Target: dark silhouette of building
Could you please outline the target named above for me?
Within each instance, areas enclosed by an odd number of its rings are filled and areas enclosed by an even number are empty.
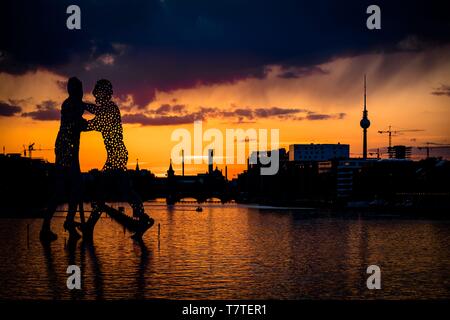
[[[2,202],[0,205],[2,213],[8,215],[19,216],[23,215],[30,216],[42,215],[42,209],[46,206],[51,193],[51,177],[55,170],[55,165],[47,162],[41,159],[25,157],[22,157],[20,153],[14,154],[0,154],[0,175],[2,179],[0,186],[0,193],[2,197]],[[67,200],[67,194],[64,194],[64,199]]]
[[[289,146],[289,161],[328,161],[334,159],[345,159],[349,158],[350,148],[348,144],[312,144],[293,144]]]
[[[450,178],[450,161],[434,158],[430,158],[418,161],[413,161],[405,159],[385,159],[374,161],[355,173],[352,193],[351,198],[357,200],[363,200],[375,204],[393,207],[426,209],[425,213],[434,214],[433,209],[450,209],[450,185],[448,182]]]
[[[217,198],[224,202],[230,200],[231,196],[227,181],[220,170],[216,167],[213,171],[213,150],[208,150],[208,170],[206,173],[202,173],[195,175],[176,175],[171,162],[167,171],[167,178],[158,178],[160,181],[165,180],[165,182],[159,183],[159,191],[157,192],[160,196],[165,197],[168,204],[173,204],[184,198],[194,198],[199,202],[203,202],[211,198]]]
[[[408,147],[403,145],[395,145],[397,146],[389,147],[388,148],[388,152],[389,158],[396,159],[409,159],[411,155],[412,149],[412,147]]]
[[[335,181],[332,161],[289,161],[290,157],[288,152],[284,149],[279,149],[279,167],[278,172],[274,175],[261,175],[261,167],[264,166],[259,160],[257,163],[249,163],[247,169],[242,173],[238,175],[236,201],[276,205],[310,205],[314,203],[316,205],[322,205],[332,200],[335,192]],[[258,159],[266,154],[258,152],[256,157]],[[268,151],[266,155],[270,156],[272,151]]]

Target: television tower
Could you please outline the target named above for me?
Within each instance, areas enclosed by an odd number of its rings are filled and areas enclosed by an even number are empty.
[[[366,75],[364,75],[364,103],[363,116],[360,122],[360,125],[363,130],[363,159],[367,159],[367,130],[370,126],[370,122],[368,118],[368,112],[366,108]]]

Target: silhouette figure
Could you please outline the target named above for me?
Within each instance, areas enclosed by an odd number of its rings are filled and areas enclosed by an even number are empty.
[[[126,173],[126,167],[128,159],[128,153],[123,140],[123,130],[121,122],[121,115],[118,106],[111,100],[113,93],[112,85],[110,81],[103,79],[97,82],[93,91],[96,104],[85,104],[85,109],[96,116],[87,122],[86,131],[99,131],[102,135],[107,153],[107,160],[103,167],[103,171],[109,178],[109,187],[111,182],[121,193],[133,209],[133,216],[139,218],[145,226],[152,225],[148,223],[151,219],[145,214],[143,203],[139,196],[132,188],[131,182]],[[147,228],[143,228],[141,231],[137,231],[133,237],[140,238]]]
[[[69,237],[73,239],[81,238],[76,229],[76,224],[74,220],[78,204],[81,199],[81,178],[79,158],[80,133],[82,128],[86,126],[86,120],[82,118],[84,110],[82,99],[83,95],[82,82],[74,76],[68,80],[67,88],[69,96],[63,103],[61,109],[61,119],[60,126],[55,145],[55,159],[56,168],[54,176],[54,190],[46,211],[40,235],[41,241],[52,241],[57,239],[57,235],[51,231],[50,223],[58,204],[66,190],[69,194],[69,205],[68,212],[64,227],[69,233]]]

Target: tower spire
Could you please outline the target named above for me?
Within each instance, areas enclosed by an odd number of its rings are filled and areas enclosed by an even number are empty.
[[[172,164],[172,159],[170,159],[170,163],[169,168],[167,171],[167,175],[168,177],[172,177],[174,176],[174,172]]]
[[[367,130],[370,126],[370,122],[368,118],[368,114],[366,102],[366,74],[364,74],[364,98],[363,115],[361,120],[360,123],[361,128],[363,128],[363,159],[367,159]]]
[[[366,109],[366,74],[364,74],[364,112],[368,111]]]

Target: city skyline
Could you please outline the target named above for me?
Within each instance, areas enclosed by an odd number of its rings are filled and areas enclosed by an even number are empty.
[[[124,140],[129,152],[129,167],[134,167],[137,158],[143,167],[162,175],[167,170],[172,144],[170,135],[177,127],[192,130],[194,120],[203,120],[205,129],[248,128],[280,129],[280,148],[295,143],[348,143],[354,156],[362,156],[362,143],[360,123],[363,104],[363,76],[367,73],[367,102],[371,124],[368,133],[368,152],[387,146],[387,136],[376,133],[392,126],[393,130],[417,130],[394,137],[394,143],[421,147],[428,142],[450,144],[450,129],[447,124],[450,113],[450,46],[448,42],[447,22],[436,8],[425,9],[420,3],[409,4],[407,9],[400,3],[385,3],[381,30],[368,30],[365,23],[367,5],[359,3],[343,7],[330,1],[325,12],[319,3],[304,4],[296,2],[258,4],[187,3],[180,1],[151,1],[123,6],[118,2],[103,4],[80,1],[82,20],[80,30],[68,30],[66,26],[66,4],[27,3],[25,13],[20,2],[5,3],[2,12],[11,12],[3,20],[4,26],[15,26],[14,30],[5,33],[0,49],[0,144],[9,152],[22,152],[23,146],[34,142],[43,149],[53,148],[58,126],[61,104],[67,96],[65,83],[70,76],[77,76],[83,83],[86,101],[94,102],[91,94],[95,81],[102,78],[110,79],[114,88],[114,99],[121,111],[124,128]],[[82,134],[80,156],[82,171],[100,167],[106,156],[100,134],[91,132]],[[41,151],[34,154],[54,162],[53,151]],[[204,167],[186,166],[186,172],[202,172]],[[230,177],[242,169],[229,167]],[[53,14],[54,19],[46,19],[45,9]],[[321,11],[320,25],[313,16]],[[429,17],[426,24],[419,18],[424,15]],[[110,21],[123,21],[120,28]]]
[[[367,310],[383,312],[386,305],[424,306],[413,301],[436,302],[450,299],[450,24],[449,11],[442,1],[353,1],[131,0],[5,0],[0,2],[0,192],[2,199],[0,206],[0,301],[41,306],[49,313],[59,304],[85,318],[84,300],[130,316],[142,304],[147,315],[161,312],[168,317],[283,318],[281,313],[296,314],[310,307],[315,314],[344,305],[350,308],[370,300]],[[331,308],[318,305],[330,300]]]
[[[265,109],[252,107],[239,109],[247,118],[228,123],[226,116],[217,115],[218,111],[211,112],[211,120],[207,115],[203,117],[204,128],[217,128],[224,132],[226,128],[280,128],[280,147],[288,150],[290,144],[301,143],[350,143],[352,157],[362,157],[362,140],[361,129],[358,124],[363,106],[363,84],[362,80],[349,87],[356,97],[345,97],[356,105],[343,115],[327,115],[322,111],[307,111],[304,119],[297,119],[288,114],[288,119],[280,119],[276,116],[264,115],[260,117],[249,114],[257,109],[259,113],[280,112],[281,108],[271,107]],[[394,143],[415,146],[422,146],[429,142],[447,144],[448,131],[443,118],[438,118],[426,119],[426,114],[445,107],[445,103],[448,97],[419,91],[419,95],[429,94],[429,100],[437,104],[432,108],[411,110],[410,114],[416,113],[415,117],[400,118],[402,111],[386,107],[377,95],[379,85],[369,78],[368,89],[368,102],[372,124],[368,131],[368,148],[372,158],[377,148],[386,148],[388,144],[387,136],[378,134],[377,130],[386,130],[391,123],[394,129],[413,129],[422,130],[393,137]],[[191,131],[194,123],[158,125],[147,125],[128,123],[124,121],[124,138],[130,154],[128,167],[133,168],[138,158],[141,168],[148,169],[160,176],[165,174],[170,156],[170,150],[177,143],[173,142],[167,143],[173,130],[177,128],[185,128]],[[0,139],[7,153],[12,152],[18,153],[23,151],[23,147],[34,142],[35,148],[44,150],[35,152],[34,156],[54,162],[53,147],[53,140],[58,129],[58,120],[45,120],[36,113],[34,118],[26,116],[25,108],[22,114],[0,117],[3,129],[14,126],[14,130],[2,130]],[[80,160],[83,171],[101,167],[105,157],[102,151],[97,151],[92,155],[92,149],[101,150],[101,136],[95,133],[82,133]],[[193,174],[205,171],[206,163],[199,165],[186,165],[186,174]],[[245,169],[245,165],[228,165],[230,178]],[[57,89],[52,106],[57,113],[59,107],[56,101],[64,99],[64,91]],[[180,97],[174,105],[191,110]],[[192,93],[203,90],[213,90],[206,86],[187,90]],[[406,97],[391,96],[396,101],[409,100],[407,90]],[[149,110],[165,109],[160,107],[152,109],[159,102],[154,102],[149,105]],[[10,96],[1,100],[18,101],[18,96]],[[85,100],[93,101],[91,94],[86,89]],[[237,86],[245,84],[235,84],[233,85],[222,85],[222,90],[231,89],[225,86]],[[324,75],[309,77],[318,81]],[[53,78],[47,85],[58,85]],[[121,109],[123,115],[128,115],[126,107]],[[156,130],[159,138],[151,140]],[[168,105],[166,100],[160,100],[162,106]],[[174,165],[176,171],[182,170],[180,165]],[[47,111],[48,117],[53,119],[51,111]],[[445,157],[447,153],[441,150],[440,155]],[[45,100],[41,105],[41,109],[45,108]],[[23,81],[20,77],[16,77],[16,81]],[[238,108],[230,106],[231,111]],[[147,138],[149,147],[145,148]],[[119,98],[118,105],[123,107]],[[163,135],[168,139],[160,139]],[[221,169],[226,165],[218,165]],[[223,112],[230,109],[222,108]],[[48,108],[52,108],[49,101]],[[55,118],[59,119],[59,113]],[[39,139],[33,138],[39,135]],[[300,118],[302,113],[298,112]],[[5,94],[1,89],[0,93]]]

